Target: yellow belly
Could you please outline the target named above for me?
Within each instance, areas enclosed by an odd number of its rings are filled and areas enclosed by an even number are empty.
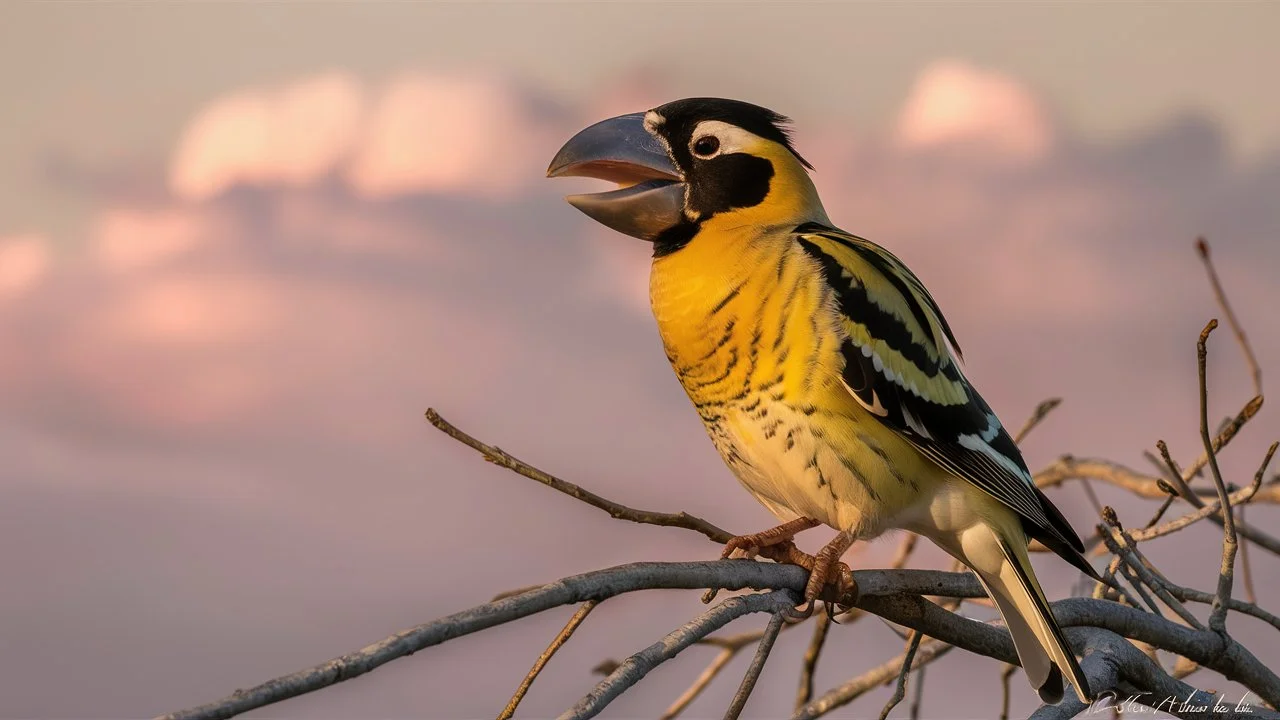
[[[920,485],[942,482],[944,478],[908,444],[860,407],[842,384],[841,331],[828,289],[816,264],[785,234],[747,237],[720,244],[701,236],[675,254],[655,259],[651,279],[651,302],[667,355],[721,455],[742,484],[783,521],[803,515],[866,539],[900,523],[925,496]]]

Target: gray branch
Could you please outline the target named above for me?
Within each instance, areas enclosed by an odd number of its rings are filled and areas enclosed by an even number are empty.
[[[707,562],[665,563],[636,563],[574,576],[400,632],[352,653],[234,694],[215,702],[164,716],[165,720],[226,718],[360,676],[386,663],[458,637],[523,618],[558,606],[603,599],[643,589],[701,589],[705,588],[803,591],[808,573],[799,567],[749,560],[728,560]],[[866,570],[853,573],[860,592],[858,608],[965,650],[1016,664],[1012,642],[1004,629],[956,615],[927,600],[924,596],[964,598],[983,597],[983,590],[973,574],[918,570]],[[1242,685],[1272,705],[1280,703],[1280,679],[1242,646],[1230,638],[1208,630],[1199,631],[1119,603],[1088,598],[1073,598],[1053,603],[1055,614],[1064,627],[1096,627],[1179,654]],[[710,612],[721,625],[742,613],[778,611],[778,594],[763,594],[730,599]],[[703,636],[720,626],[711,621],[693,630],[706,629]],[[1083,644],[1085,637],[1073,633],[1069,637]],[[700,637],[693,631],[686,636],[690,643]],[[631,685],[620,681],[615,687],[620,691]],[[644,674],[628,675],[631,684]]]
[[[758,612],[771,612],[780,618],[782,613],[792,611],[799,600],[800,594],[790,590],[779,590],[774,592],[737,596],[726,600],[624,661],[589,693],[570,709],[560,716],[560,720],[587,720],[597,715],[613,700],[635,684],[660,664],[674,657],[681,651],[742,615]]]

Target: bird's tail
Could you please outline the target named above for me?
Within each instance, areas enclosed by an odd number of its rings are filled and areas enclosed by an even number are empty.
[[[1064,673],[1082,702],[1089,703],[1093,699],[1086,679],[1052,612],[1034,573],[1024,544],[1010,542],[993,531],[991,540],[998,545],[1004,560],[995,569],[987,562],[987,570],[975,568],[976,573],[994,602],[1010,632],[1024,672],[1044,703],[1056,704],[1062,700],[1064,691],[1063,678]]]

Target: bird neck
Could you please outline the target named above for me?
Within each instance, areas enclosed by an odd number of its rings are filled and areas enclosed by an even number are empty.
[[[734,352],[745,356],[746,349],[736,347],[751,337],[751,313],[758,309],[758,300],[772,293],[771,283],[777,283],[777,268],[791,243],[789,231],[764,233],[745,228],[727,232],[715,232],[704,227],[689,243],[675,253],[654,258],[650,279],[650,296],[652,308],[668,356],[683,381],[685,373],[698,373],[735,382],[726,365]]]
[[[775,230],[783,228],[790,229],[807,222],[817,222],[830,226],[830,221],[813,182],[803,165],[787,150],[767,154],[775,172],[769,182],[769,189],[762,201],[749,207],[740,207],[710,216],[700,222],[700,234],[725,235],[741,235],[743,231],[756,232],[766,229]]]

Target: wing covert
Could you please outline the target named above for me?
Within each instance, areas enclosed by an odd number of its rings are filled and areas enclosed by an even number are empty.
[[[1038,531],[1033,536],[1047,534],[1082,552],[1083,546],[1072,528],[1035,486],[1019,450],[990,407],[965,378],[958,365],[959,346],[936,303],[915,276],[894,255],[869,241],[823,226],[809,224],[796,229],[797,243],[820,265],[835,298],[845,334],[842,351],[845,361],[843,380],[849,391],[866,410],[910,441],[920,452],[943,468],[977,486],[1017,512]]]

